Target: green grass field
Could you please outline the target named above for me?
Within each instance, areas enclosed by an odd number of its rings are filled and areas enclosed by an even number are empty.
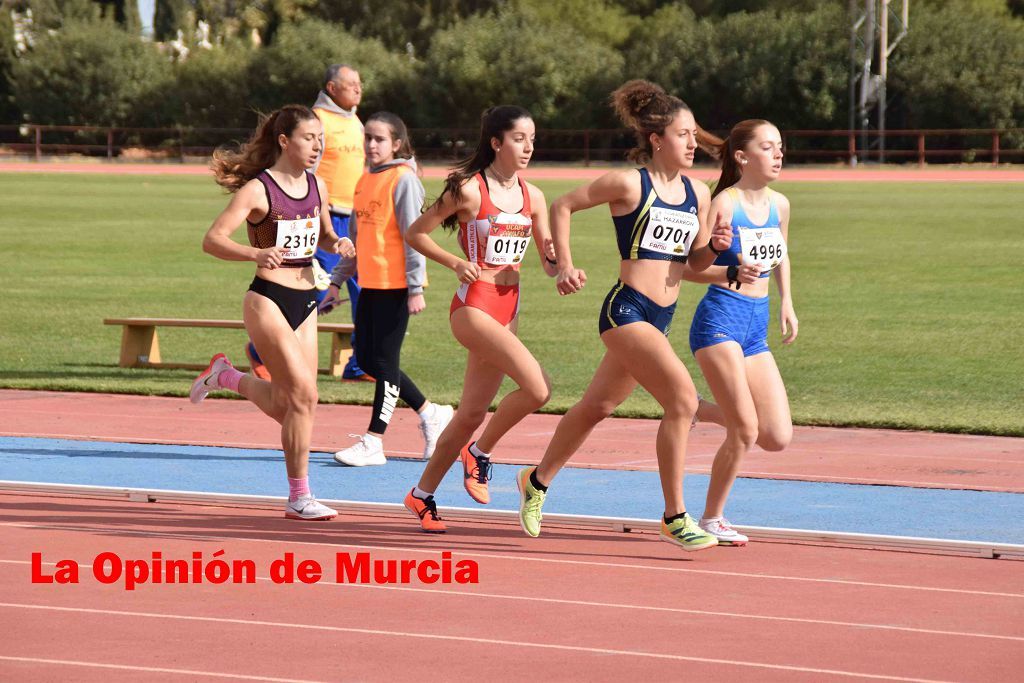
[[[794,296],[801,334],[793,346],[782,349],[775,315],[769,337],[789,390],[795,420],[801,424],[876,426],[1024,436],[1023,276],[1013,254],[1024,253],[1024,193],[1014,184],[869,184],[779,183],[792,202],[791,248]],[[201,237],[227,199],[206,177],[12,174],[0,174],[2,300],[0,304],[0,387],[186,396],[193,372],[165,370],[129,370],[116,367],[121,329],[102,325],[102,317],[118,316],[239,318],[241,298],[252,277],[253,265],[220,262],[200,252]],[[521,336],[553,377],[554,396],[546,411],[562,412],[580,397],[603,351],[596,329],[597,309],[617,273],[617,257],[606,209],[595,209],[574,220],[574,261],[589,272],[590,284],[579,296],[560,298],[533,258],[525,268]],[[402,365],[433,401],[456,402],[461,388],[465,355],[448,331],[447,312],[455,282],[453,275],[431,263],[426,313],[412,320]],[[164,360],[204,362],[217,350],[242,361],[243,332],[170,329],[160,331]],[[687,346],[688,321],[704,287],[684,285],[671,340],[701,387],[705,387]],[[373,385],[324,379],[320,383],[321,401],[369,403]],[[640,389],[621,408],[622,415],[657,417],[659,407]],[[570,182],[543,182],[549,200],[577,184]],[[349,321],[347,310],[325,320]],[[428,182],[428,197],[437,194],[438,182]]]

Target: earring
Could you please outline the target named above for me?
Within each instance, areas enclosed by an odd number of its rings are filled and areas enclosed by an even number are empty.
[[[657,146],[659,147],[656,147],[655,151],[659,151],[661,150],[661,146]]]

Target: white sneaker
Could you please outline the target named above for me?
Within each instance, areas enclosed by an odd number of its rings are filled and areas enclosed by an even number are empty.
[[[428,415],[421,416],[420,429],[423,436],[425,445],[423,459],[428,459],[432,456],[438,438],[452,419],[454,412],[453,406],[432,404]]]
[[[338,515],[337,511],[324,505],[316,500],[312,495],[304,495],[293,501],[289,501],[286,505],[285,516],[290,519],[308,520],[315,521],[324,521],[332,519]]]
[[[386,458],[383,451],[382,440],[378,437],[368,434],[362,436],[351,434],[350,436],[359,437],[360,441],[348,448],[336,452],[333,457],[338,463],[348,466],[357,467],[386,464]]]
[[[722,517],[707,519],[702,518],[699,523],[700,528],[717,538],[720,545],[727,545],[742,546],[746,545],[748,541],[748,537],[740,533],[733,528],[728,520]]]
[[[211,360],[209,366],[196,379],[193,383],[190,392],[190,401],[196,405],[205,399],[209,392],[219,389],[218,379],[221,372],[225,370],[233,367],[224,354],[216,354]]]

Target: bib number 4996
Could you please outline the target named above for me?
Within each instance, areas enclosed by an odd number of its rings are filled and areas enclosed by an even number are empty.
[[[771,270],[778,266],[786,255],[786,245],[779,228],[749,229],[744,228],[739,231],[740,235],[742,262],[747,265],[757,265],[763,271]]]

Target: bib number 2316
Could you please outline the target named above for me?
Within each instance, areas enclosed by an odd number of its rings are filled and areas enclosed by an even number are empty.
[[[285,260],[306,258],[313,255],[317,245],[320,228],[320,221],[316,218],[307,218],[294,220],[277,220],[277,237],[276,246],[285,250],[282,256]]]

